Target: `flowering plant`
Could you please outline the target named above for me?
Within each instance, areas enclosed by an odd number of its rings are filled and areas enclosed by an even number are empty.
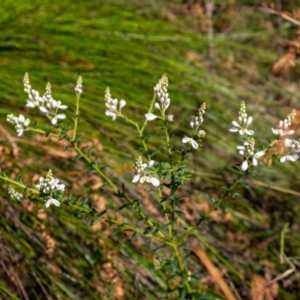
[[[90,152],[81,146],[78,134],[78,126],[80,107],[80,100],[83,90],[80,76],[75,87],[76,101],[75,117],[71,120],[74,124],[66,126],[67,116],[58,110],[66,110],[67,106],[60,101],[53,98],[50,84],[48,83],[43,97],[31,87],[28,74],[24,78],[24,90],[27,95],[26,107],[35,108],[50,121],[50,130],[46,131],[35,126],[31,127],[32,122],[23,115],[15,116],[11,114],[7,116],[7,121],[15,127],[18,137],[30,131],[47,136],[54,136],[67,142],[69,147],[74,148],[77,154],[76,159],[83,161],[87,166],[89,172],[96,173],[121,201],[121,205],[113,216],[104,211],[95,212],[90,206],[77,205],[77,200],[63,195],[68,187],[68,182],[63,183],[52,175],[52,170],[48,171],[45,177],[41,176],[37,183],[28,186],[21,181],[8,177],[1,169],[0,179],[9,184],[8,194],[13,201],[30,201],[39,205],[40,201],[47,209],[52,205],[63,208],[65,204],[90,217],[92,223],[97,219],[140,236],[144,237],[145,243],[152,240],[151,253],[158,251],[163,247],[169,250],[157,257],[153,256],[154,261],[153,266],[156,271],[162,271],[168,275],[169,281],[164,286],[166,293],[172,293],[183,299],[196,299],[202,293],[196,275],[191,273],[188,261],[189,253],[187,249],[197,235],[201,225],[208,217],[211,212],[219,208],[228,196],[234,197],[233,191],[243,177],[249,174],[253,167],[257,167],[263,158],[277,158],[283,163],[287,161],[295,161],[299,159],[300,141],[283,137],[294,134],[289,128],[295,115],[295,110],[284,120],[279,122],[278,128],[270,130],[277,137],[268,144],[257,151],[254,130],[249,129],[253,121],[252,117],[247,114],[245,102],[241,103],[237,121],[233,121],[229,132],[238,133],[243,140],[242,145],[237,146],[238,153],[243,157],[242,161],[239,165],[237,178],[227,185],[222,197],[218,199],[211,199],[213,203],[209,211],[198,220],[197,224],[190,224],[182,211],[182,203],[183,199],[180,193],[180,189],[189,179],[191,175],[187,170],[186,162],[188,158],[201,148],[206,132],[202,127],[206,111],[206,103],[201,104],[196,114],[190,117],[190,124],[191,133],[187,136],[178,136],[174,127],[170,127],[176,119],[172,114],[167,114],[167,110],[171,110],[171,101],[168,91],[168,77],[164,74],[154,89],[154,96],[147,111],[141,121],[132,119],[126,116],[125,111],[126,101],[112,98],[109,87],[105,90],[104,104],[106,108],[105,115],[112,118],[112,122],[121,117],[138,132],[142,149],[140,154],[133,162],[133,173],[130,181],[138,185],[145,184],[152,194],[154,206],[158,211],[159,217],[155,218],[149,213],[141,200],[133,198],[126,184],[119,185],[105,172],[105,168],[99,166],[98,161],[91,158]],[[145,136],[145,129],[151,121],[159,122],[162,130],[162,138],[164,145],[156,151],[152,151],[149,145],[150,141]],[[139,222],[138,227],[134,221],[130,222],[125,215],[119,218],[124,208],[132,210],[134,216]],[[270,151],[278,141],[283,141],[286,150],[282,153]],[[180,279],[169,284],[175,278]]]

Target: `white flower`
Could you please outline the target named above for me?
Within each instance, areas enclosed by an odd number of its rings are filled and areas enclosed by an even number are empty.
[[[54,205],[58,207],[60,206],[60,203],[57,199],[51,198],[50,199],[49,198],[45,204],[46,208],[50,208],[48,207],[53,204]]]
[[[66,117],[66,115],[64,114],[58,114],[56,115],[52,118],[51,123],[54,125],[58,123],[56,122],[60,119],[65,119]]]
[[[46,107],[48,107],[50,112],[54,112],[52,113],[56,114],[58,109],[67,109],[67,106],[62,104],[62,102],[60,101],[55,100],[52,98],[48,100],[46,104]]]
[[[147,182],[157,187],[161,184],[160,183],[159,179],[155,178],[152,174],[151,170],[148,169],[154,165],[154,161],[152,160],[150,160],[148,164],[144,163],[143,162],[140,156],[135,163],[134,166],[135,174],[133,178],[132,182],[138,182],[142,183]]]
[[[248,168],[248,159],[247,159],[242,163],[241,168],[242,171],[246,171]]]
[[[76,84],[75,91],[76,95],[79,96],[82,94],[82,78],[83,77],[79,76]]]
[[[288,148],[292,146],[294,140],[290,139],[285,139],[284,142],[284,146]]]
[[[66,115],[62,114],[58,114],[58,110],[61,109],[67,109],[67,106],[62,104],[63,103],[52,98],[51,86],[50,83],[47,83],[46,88],[45,94],[41,97],[38,91],[32,89],[30,84],[28,75],[26,72],[24,79],[24,90],[28,95],[28,97],[26,106],[31,108],[38,107],[41,113],[47,116],[51,119],[51,122],[54,126],[58,121],[60,119],[64,119]]]
[[[263,156],[265,155],[265,151],[260,151],[255,154],[254,155],[252,159],[252,162],[254,166],[257,166],[258,162],[258,159]]]
[[[64,191],[65,187],[65,185],[64,184],[60,184],[58,179],[57,179],[52,176],[52,172],[53,171],[49,170],[45,178],[44,177],[40,177],[39,180],[39,185],[38,183],[35,187],[39,190],[41,194],[46,194],[44,195],[51,194],[54,192],[60,192]]]
[[[166,75],[163,75],[156,86],[154,88],[154,92],[158,98],[158,102],[155,102],[154,105],[155,108],[160,111],[163,121],[167,117],[168,120],[171,121],[174,119],[170,116],[166,116],[165,113],[166,110],[169,106],[171,102],[168,92],[168,79]],[[150,114],[153,116],[149,116],[149,120],[146,115],[148,122],[155,119],[153,114],[149,113],[147,115]]]
[[[280,158],[280,162],[291,161],[295,161],[299,159],[298,153],[300,152],[300,141],[289,139],[285,139],[284,142],[284,144],[287,149],[288,150],[284,153],[286,154]]]
[[[254,138],[250,138],[249,140],[244,142],[243,146],[237,146],[237,148],[239,152],[239,154],[245,157],[245,159],[241,165],[241,169],[242,171],[246,171],[248,169],[249,165],[249,160],[253,160],[252,161],[253,166],[257,166],[258,162],[258,161],[261,157],[265,155],[265,151],[263,150],[254,153],[255,147],[255,142]]]
[[[18,136],[22,136],[23,133],[25,129],[29,126],[30,122],[30,121],[27,117],[27,119],[21,114],[20,113],[19,117],[15,117],[15,116],[11,114],[7,116],[7,121],[13,124],[15,127]]]
[[[107,88],[105,92],[105,105],[107,108],[106,112],[104,113],[108,116],[112,117],[113,122],[115,120],[117,116],[121,115],[121,109],[126,105],[126,101],[122,99],[123,100],[113,99],[111,96],[109,88]]]
[[[147,176],[139,174],[136,174],[133,179],[132,182],[134,182],[134,183],[139,181],[141,183],[147,182],[152,184],[153,185],[157,187],[160,185],[160,181],[156,178],[151,176]]]
[[[249,135],[253,135],[254,133],[254,131],[247,128],[252,122],[253,118],[252,117],[248,117],[245,122],[241,125],[235,121],[232,121],[232,123],[233,127],[228,130],[231,132],[239,132],[240,135],[245,135],[243,134]]]
[[[191,144],[193,148],[197,149],[198,147],[198,143],[192,138],[188,137],[184,137],[182,140],[183,143],[187,143]]]
[[[281,135],[279,136],[292,135],[294,132],[294,130],[287,130],[271,128],[274,135]]]
[[[8,193],[10,196],[12,200],[20,201],[23,200],[23,194],[19,193],[20,192],[15,191],[15,189],[11,187],[9,187],[8,192]]]
[[[279,128],[272,128],[272,131],[274,135],[284,136],[287,135],[292,135],[294,132],[294,130],[287,130],[288,127],[292,125],[292,122],[296,115],[296,110],[294,109],[288,116],[286,119],[280,121],[278,127]]]
[[[44,101],[42,97],[39,94],[39,92],[33,89],[30,89],[28,93],[28,97],[26,105],[26,107],[35,108],[33,107],[38,107]],[[26,92],[26,89],[25,90]]]
[[[248,127],[252,122],[253,118],[250,116],[249,118],[246,112],[246,107],[244,101],[242,101],[240,107],[238,121],[232,121],[232,123],[233,127],[228,130],[231,132],[239,132],[240,135],[253,135],[254,133],[254,131],[253,130],[249,130]]]
[[[280,158],[280,162],[282,162],[282,163],[286,161],[295,161],[299,159],[299,156],[298,155],[294,153],[294,154],[287,155],[283,156]]]

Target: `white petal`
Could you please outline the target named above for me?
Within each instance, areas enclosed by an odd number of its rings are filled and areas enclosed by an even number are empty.
[[[47,108],[43,106],[40,106],[39,108],[41,112],[41,113],[46,114],[50,113],[49,112]]]
[[[105,114],[108,116],[112,117],[113,122],[115,119],[116,121],[116,117],[117,117],[116,113],[113,112],[109,110],[106,110]]]
[[[191,138],[187,137],[184,137],[182,140],[183,143],[187,143],[190,142]]]
[[[295,161],[300,157],[296,154],[291,155],[287,156],[287,159],[291,161]]]
[[[61,119],[65,119],[66,117],[66,115],[64,114],[58,114],[57,113],[56,118]]]
[[[151,184],[157,187],[160,185],[160,181],[156,178],[155,177],[151,177],[150,182],[151,183],[153,183]]]
[[[17,129],[17,136],[22,136],[24,131],[23,128],[21,129]]]
[[[154,102],[156,103],[154,105],[156,109],[160,110],[160,106],[158,102]]]
[[[287,156],[284,156],[280,158],[280,162],[282,162],[282,163],[286,161],[287,160]]]
[[[229,131],[231,132],[235,132],[239,131],[239,129],[234,127],[232,128],[230,128]]]
[[[191,139],[191,144],[193,148],[197,149],[198,147],[198,143],[193,139]]]
[[[262,150],[262,151],[257,152],[254,156],[257,158],[259,158],[263,156],[264,156],[265,152],[265,151]]]
[[[138,175],[135,175],[132,181],[133,183],[134,181],[134,183],[139,181],[140,177],[140,174],[136,174]]]
[[[147,120],[147,121],[151,121],[157,118],[158,116],[155,115],[151,113],[147,113],[145,116]]]
[[[170,103],[170,99],[169,98],[165,100],[164,104],[164,108],[165,110],[169,107]]]
[[[24,122],[24,126],[26,127],[29,126],[30,122],[30,119],[26,119]]]
[[[58,207],[60,206],[60,202],[57,200],[53,198],[50,198],[45,204],[46,208],[47,208],[52,204],[53,204]]]
[[[250,116],[247,121],[247,126],[249,126],[252,122],[253,118]]]
[[[245,150],[245,146],[237,146],[237,149],[241,151],[244,151]]]
[[[242,163],[241,168],[244,172],[245,171],[248,169],[248,163],[247,159]]]
[[[283,135],[290,135],[294,134],[294,130],[288,130],[290,131],[285,131]]]
[[[167,115],[167,120],[171,122],[173,122],[173,115]]]
[[[232,121],[232,125],[238,128],[242,127],[235,121]]]
[[[279,134],[279,130],[277,129],[271,128],[274,135],[278,135]]]
[[[251,135],[255,134],[254,133],[254,131],[252,130],[248,130],[247,128],[246,133],[246,134]]]
[[[293,142],[293,140],[289,139],[285,139],[284,142],[284,146],[287,147],[291,147],[291,146]]]
[[[148,164],[149,167],[152,167],[154,165],[155,161],[154,160],[150,160]]]
[[[122,99],[121,101],[120,99],[120,103],[119,106],[121,110],[126,104],[126,101]]]
[[[21,113],[18,118],[18,119],[22,124],[25,120],[25,118]]]
[[[253,165],[256,166],[257,166],[257,164],[258,162],[256,157],[254,156],[252,160]]]

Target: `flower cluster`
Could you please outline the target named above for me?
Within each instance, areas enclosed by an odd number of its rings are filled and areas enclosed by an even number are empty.
[[[243,100],[240,106],[238,121],[233,121],[232,123],[233,127],[228,130],[234,132],[238,132],[240,135],[245,136],[246,141],[244,142],[242,146],[237,146],[240,155],[242,155],[245,159],[241,165],[241,170],[246,171],[249,167],[249,162],[252,162],[253,167],[258,165],[258,159],[265,155],[266,151],[262,150],[255,153],[255,139],[251,136],[254,135],[254,131],[247,128],[252,122],[253,118],[247,115],[246,110],[246,106]]]
[[[159,110],[161,114],[161,117],[149,112],[145,115],[147,120],[147,121],[151,121],[157,118],[160,118],[164,120],[166,119],[169,121],[173,121],[173,115],[165,115],[166,110],[169,106],[171,102],[168,92],[168,79],[166,75],[163,75],[156,86],[154,88],[154,92],[158,99],[158,102],[155,102],[154,107]]]
[[[23,133],[29,125],[30,123],[30,121],[27,117],[27,119],[21,114],[20,113],[19,117],[16,117],[12,114],[8,115],[7,116],[7,121],[15,126],[16,131],[18,136],[22,136]]]
[[[40,194],[40,196],[45,197],[49,198],[48,199],[45,205],[47,208],[52,204],[57,205],[55,206],[60,206],[60,202],[56,199],[52,197],[55,192],[63,192],[65,188],[64,184],[59,183],[59,180],[53,177],[52,172],[53,171],[49,170],[45,178],[44,177],[40,177],[39,179],[39,183],[35,187],[39,190]]]
[[[253,118],[250,116],[249,118],[246,112],[246,107],[244,101],[242,101],[240,107],[238,121],[233,121],[232,123],[233,127],[229,129],[229,131],[234,132],[239,132],[240,135],[253,135],[254,133],[254,131],[253,130],[249,130],[248,127],[252,122]]]
[[[286,139],[284,142],[285,147],[288,149],[285,154],[285,155],[280,158],[281,163],[282,162],[289,161],[295,161],[299,159],[299,155],[298,154],[296,154],[300,152],[300,141],[293,140],[289,139]]]
[[[11,199],[17,201],[22,201],[23,199],[23,194],[20,193],[15,190],[14,188],[10,187],[9,186],[8,193],[9,194]]]
[[[265,151],[260,151],[255,153],[255,142],[254,138],[250,138],[249,141],[244,142],[243,146],[238,146],[237,148],[239,152],[239,154],[245,157],[245,159],[241,166],[241,170],[244,171],[245,171],[248,169],[249,165],[249,160],[253,159],[252,160],[252,164],[256,167],[258,163],[258,159],[264,155],[265,153]]]
[[[206,109],[206,103],[203,103],[199,109],[198,108],[198,112],[196,116],[191,116],[190,121],[190,127],[192,128],[193,132],[193,134],[197,136],[200,139],[204,137],[205,135],[205,131],[200,129],[200,127],[202,124],[204,120],[203,116],[204,116]],[[188,143],[193,146],[192,147],[196,149],[198,148],[198,144],[193,138],[189,137],[184,137],[182,140],[183,143]]]
[[[123,100],[113,99],[111,96],[110,90],[107,86],[107,88],[105,92],[105,104],[107,108],[106,112],[104,113],[108,116],[112,117],[113,122],[115,120],[117,116],[121,116],[121,109],[126,105],[126,101],[122,99]]]
[[[272,130],[273,134],[281,136],[290,135],[292,135],[294,132],[294,130],[287,130],[290,125],[291,127],[292,123],[292,122],[296,115],[296,111],[295,109],[288,115],[287,119],[281,120],[279,123],[278,128],[272,128]]]
[[[75,88],[75,92],[78,98],[82,93],[83,92],[82,90],[82,78],[83,77],[79,76],[77,81],[76,84]]]
[[[27,93],[28,97],[26,107],[35,108],[33,107],[38,107],[41,113],[42,113],[48,117],[53,125],[57,124],[58,120],[61,119],[65,119],[67,115],[63,114],[59,114],[58,111],[60,109],[67,109],[67,106],[62,104],[63,103],[52,98],[51,86],[50,83],[47,83],[46,88],[45,94],[42,96],[39,95],[39,92],[31,88],[30,82],[29,79],[28,75],[26,72],[24,79],[24,91]]]
[[[132,182],[138,182],[142,183],[147,182],[157,187],[160,185],[160,180],[152,176],[152,173],[150,168],[154,165],[154,161],[152,160],[150,160],[148,164],[143,162],[141,157],[138,157],[138,158],[134,165],[135,174],[133,179]]]

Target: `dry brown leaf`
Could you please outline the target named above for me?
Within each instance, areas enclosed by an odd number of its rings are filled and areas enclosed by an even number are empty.
[[[278,293],[279,288],[277,283],[271,284],[273,285],[267,286],[267,284],[268,280],[264,277],[258,274],[253,274],[251,280],[250,300],[274,300],[276,297]],[[265,275],[268,277],[268,274]]]
[[[106,202],[104,197],[98,194],[92,194],[90,198],[91,198],[92,206],[93,208],[99,212],[101,212],[105,210],[106,208]]]
[[[287,53],[275,63],[272,69],[272,73],[274,76],[278,76],[282,75],[287,74],[288,70],[295,65],[296,54],[294,53]]]
[[[267,283],[266,279],[262,276],[258,274],[253,274],[251,280],[251,281],[250,300],[264,300],[264,290]]]
[[[183,203],[182,210],[185,215],[186,219],[192,222],[196,222],[199,220],[200,212],[204,212],[206,213],[210,211],[211,205],[208,201],[204,200],[199,200],[195,201],[189,198],[185,198]],[[231,222],[236,220],[231,213],[227,212],[226,213],[219,210],[217,211],[213,211],[209,214],[208,218],[213,221],[218,222]]]

